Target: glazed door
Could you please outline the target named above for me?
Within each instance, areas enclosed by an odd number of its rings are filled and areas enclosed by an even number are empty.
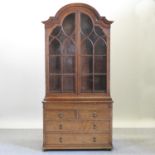
[[[77,13],[72,13],[68,15],[63,19],[62,23],[56,26],[51,33],[49,37],[49,92],[73,93],[78,93],[76,94],[83,93],[106,92],[106,55],[107,51],[106,38],[102,28],[98,25],[95,24],[92,18],[84,13],[76,12]]]
[[[76,68],[76,56],[77,51],[75,39],[75,29],[76,31],[75,24],[75,13],[72,13],[65,17],[65,18],[62,23],[54,28],[50,36],[49,37],[49,91],[52,92],[59,92],[63,93],[64,92],[68,92],[75,93],[76,91],[76,73],[77,75]]]
[[[80,60],[81,67],[80,70],[80,79],[81,83],[80,92],[95,92],[93,93],[100,92],[105,92],[106,90],[106,56],[107,50],[106,41],[106,37],[102,29],[99,25],[94,24],[93,20],[87,15],[83,13],[80,13]]]

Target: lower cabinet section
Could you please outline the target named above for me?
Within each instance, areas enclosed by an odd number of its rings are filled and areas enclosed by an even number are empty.
[[[112,107],[111,103],[98,103],[94,102],[88,103],[66,103],[60,102],[59,104],[56,102],[50,102],[44,106],[44,126],[43,131],[44,129],[43,138],[44,139],[43,148],[45,150],[68,149],[111,149],[112,147]]]

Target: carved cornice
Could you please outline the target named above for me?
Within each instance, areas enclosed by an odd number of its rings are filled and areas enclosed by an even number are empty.
[[[71,9],[76,11],[78,10],[80,11],[81,9],[81,11],[85,9],[89,10],[97,19],[102,21],[102,22],[106,27],[110,27],[110,25],[114,22],[112,21],[107,20],[103,15],[103,17],[99,15],[98,11],[96,9],[89,5],[84,3],[72,3],[67,5],[66,5],[59,10],[56,14],[55,16],[49,17],[49,19],[45,21],[41,22],[46,25],[45,26],[45,27],[49,27],[54,21],[58,20],[61,16],[62,15],[67,12]]]
[[[101,16],[100,19],[105,23],[109,25],[113,23],[113,21],[111,21],[107,20],[105,16]]]
[[[52,20],[55,20],[55,17],[53,16],[51,16],[47,19],[49,20],[43,21],[41,22],[44,24],[46,24],[54,21]]]

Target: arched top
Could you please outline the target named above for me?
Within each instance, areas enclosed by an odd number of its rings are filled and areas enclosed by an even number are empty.
[[[109,27],[111,23],[112,25],[113,21],[111,21],[107,20],[104,16],[100,16],[100,15],[96,9],[89,5],[84,3],[70,3],[72,4],[68,4],[64,6],[58,11],[54,17],[49,17],[49,19],[45,21],[42,22],[45,24],[45,27],[49,27],[53,22],[54,20],[58,20],[62,16],[67,13],[72,12],[80,11],[82,12],[84,11],[89,12],[95,17],[96,17],[97,20],[100,20]]]
[[[56,14],[56,16],[58,16],[63,13],[67,11],[69,8],[74,8],[72,9],[80,11],[81,10],[82,12],[83,9],[87,9],[91,11],[93,14],[94,12],[94,14],[98,19],[100,16],[96,9],[89,5],[84,3],[70,3],[72,4],[68,4],[62,7]]]

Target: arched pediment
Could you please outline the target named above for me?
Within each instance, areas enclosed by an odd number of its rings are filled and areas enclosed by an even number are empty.
[[[55,16],[49,17],[49,19],[45,21],[42,22],[45,24],[45,27],[49,27],[53,25],[53,23],[59,23],[61,19],[63,16],[68,14],[72,12],[80,11],[81,12],[85,12],[89,14],[93,17],[96,18],[96,21],[100,20],[105,26],[106,27],[110,27],[110,26],[113,22],[114,21],[110,21],[105,18],[107,17],[101,16],[100,15],[96,9],[89,5],[84,3],[72,3],[67,5],[66,5],[59,10],[56,14]]]

